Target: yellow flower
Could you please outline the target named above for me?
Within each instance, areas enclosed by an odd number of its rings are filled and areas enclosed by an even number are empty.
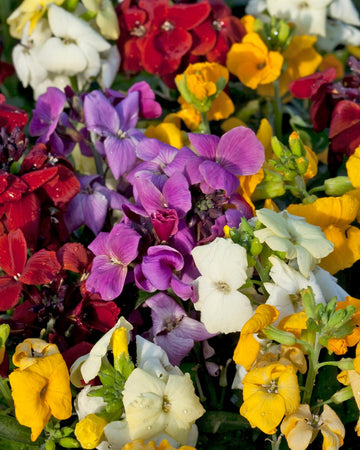
[[[87,449],[93,449],[97,447],[102,440],[104,427],[108,424],[106,420],[94,414],[89,414],[76,424],[74,433],[82,448]]]
[[[324,55],[321,63],[319,67],[318,66],[318,71],[322,72],[331,67],[335,68],[336,72],[336,77],[337,79],[341,79],[343,78],[345,74],[344,65],[334,54],[329,53],[329,54]]]
[[[38,437],[52,415],[58,419],[63,420],[69,418],[72,412],[72,400],[70,388],[70,383],[68,370],[64,360],[60,353],[50,355],[40,358],[36,358],[36,362],[23,370],[19,369],[14,370],[9,376],[15,408],[15,414],[19,423],[31,428],[31,440],[35,441]]]
[[[244,26],[247,33],[253,32],[254,31],[254,27],[255,17],[251,15],[244,15],[240,20]]]
[[[180,149],[184,144],[182,134],[180,128],[176,126],[176,124],[168,122],[164,122],[155,126],[151,125],[146,129],[145,133],[146,137],[151,138],[155,138],[159,140],[176,148]]]
[[[240,338],[234,352],[233,358],[236,364],[242,365],[247,371],[251,368],[260,350],[260,344],[253,336],[253,334],[258,332],[268,325],[274,322],[277,318],[279,314],[276,308],[271,305],[261,305],[257,307],[254,315],[245,323],[241,331]]]
[[[158,447],[156,445],[154,441],[150,441],[146,445],[142,440],[138,439],[124,445],[121,450],[176,450],[169,443],[166,439],[162,440]],[[196,450],[195,448],[190,446],[185,445],[180,447],[179,446],[179,450]]]
[[[338,381],[347,386],[350,385],[352,389],[355,401],[360,411],[360,375],[357,370],[345,370],[340,372],[337,377]],[[360,417],[355,427],[355,431],[356,431],[358,436],[360,436]],[[355,365],[355,359],[354,361],[354,367]],[[357,351],[358,354],[358,348]],[[359,357],[359,355],[356,356]]]
[[[227,66],[230,72],[236,75],[240,80],[244,84],[252,89],[256,89],[259,84],[265,84],[273,82],[279,77],[283,63],[283,56],[278,52],[270,51],[257,33],[247,33],[244,37],[241,43],[234,43],[227,55]]]
[[[291,450],[305,450],[308,446],[315,438],[320,430],[323,437],[323,450],[334,450],[343,445],[343,441],[345,434],[345,429],[340,419],[330,406],[325,405],[321,416],[313,415],[308,404],[302,404],[295,413],[285,417],[281,425],[281,432],[285,435],[288,445]]]
[[[50,4],[55,4],[59,6],[65,1],[63,0],[24,0],[19,7],[14,10],[12,14],[8,17],[7,22],[10,27],[10,33],[14,38],[21,39],[24,26],[29,20],[30,22],[29,34],[32,33],[39,19],[44,15],[48,8]]]
[[[302,331],[307,329],[306,325],[307,317],[305,311],[300,311],[300,312],[292,314],[283,318],[280,322],[278,326],[279,329],[292,333],[299,339],[301,338]]]
[[[301,77],[307,76],[315,72],[322,60],[321,54],[317,53],[313,46],[317,39],[315,36],[302,35],[304,36],[294,36],[283,54],[286,69],[281,75],[279,79],[280,91],[280,95],[282,96],[288,93],[289,83]],[[258,91],[260,95],[266,95],[273,96],[274,94],[273,86],[271,85],[260,86]]]
[[[300,403],[300,394],[296,372],[294,367],[290,365],[285,366],[281,364],[271,364],[261,368],[256,368],[247,373],[243,380],[243,397],[244,401],[240,409],[240,414],[246,417],[252,427],[257,427],[266,434],[274,434],[284,415],[293,414],[297,409]]]
[[[28,338],[30,339],[25,339],[22,343],[18,344],[16,348],[12,359],[15,366],[16,366],[23,370],[39,361],[39,359],[44,357],[59,353],[58,347],[54,344],[51,344],[41,339],[35,338]]]
[[[315,225],[320,226],[326,237],[330,241],[334,243],[334,251],[321,260],[320,266],[326,270],[333,274],[341,270],[352,266],[360,257],[360,229],[350,225],[354,220],[359,212],[360,202],[352,193],[347,193],[340,197],[332,197],[320,198],[308,205],[301,204],[297,205],[290,205],[287,209],[290,213],[299,216],[304,217],[308,223]]]

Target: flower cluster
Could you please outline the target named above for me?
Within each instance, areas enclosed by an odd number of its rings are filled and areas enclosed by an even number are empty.
[[[0,441],[4,448],[151,450],[196,450],[226,447],[293,449],[346,447],[360,436],[360,293],[358,282],[360,251],[360,144],[359,133],[360,21],[357,6],[350,0],[242,1],[231,7],[223,0],[22,0],[5,0],[0,81]]]

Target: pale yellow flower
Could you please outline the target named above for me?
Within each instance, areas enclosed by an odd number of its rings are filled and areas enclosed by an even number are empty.
[[[281,425],[281,431],[285,436],[288,444],[291,450],[305,450],[308,446],[315,438],[320,430],[323,436],[323,450],[335,450],[342,446],[345,433],[345,429],[340,419],[330,406],[324,405],[323,413],[319,416],[311,413],[310,408],[308,404],[302,404],[295,413],[285,417]]]
[[[98,27],[102,36],[106,39],[115,40],[119,37],[120,32],[119,27],[117,16],[112,3],[111,0],[82,0],[82,2],[87,9],[92,12],[96,14],[95,20]]]
[[[77,439],[81,443],[82,448],[87,449],[93,449],[97,447],[102,440],[103,434],[104,429],[107,424],[106,420],[100,417],[95,414],[90,414],[84,418],[77,423],[75,429],[74,433]]]

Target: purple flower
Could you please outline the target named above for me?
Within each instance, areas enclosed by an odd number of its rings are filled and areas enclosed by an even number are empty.
[[[156,118],[160,116],[162,112],[161,106],[155,99],[155,95],[148,83],[144,81],[141,81],[134,84],[128,91],[128,93],[135,92],[139,92],[140,114],[139,114],[141,118],[150,119]]]
[[[136,92],[129,93],[115,108],[110,102],[100,91],[93,91],[86,96],[84,102],[84,111],[87,128],[92,132],[105,138],[103,142],[98,141],[97,148],[100,154],[105,153],[108,164],[116,180],[122,175],[131,170],[136,164],[137,157],[135,151],[137,143],[145,137],[140,131],[135,128],[138,119],[139,109],[139,94]]]
[[[154,342],[162,348],[167,353],[169,360],[172,365],[178,366],[183,358],[187,355],[194,345],[194,341],[201,341],[215,336],[208,333],[204,325],[198,321],[188,317],[183,309],[170,297],[163,293],[158,293],[146,301],[146,305],[151,308],[151,315],[153,324],[152,331],[154,338]]]
[[[107,188],[101,182],[101,177],[97,175],[78,176],[81,187],[80,191],[68,204],[64,217],[65,223],[67,228],[70,233],[85,223],[92,231],[96,235],[100,232],[105,222],[106,216],[109,208],[121,210],[123,203],[129,203],[127,199],[118,193]]]
[[[149,247],[146,257],[145,255],[141,264],[135,268],[135,282],[139,288],[152,293],[156,290],[166,290],[171,287],[174,292],[181,298],[185,300],[193,296],[193,286],[183,282],[174,272],[180,272],[184,265],[184,259],[180,252],[169,246],[163,245]]]
[[[101,296],[103,300],[112,300],[119,296],[123,288],[128,270],[128,265],[138,256],[138,247],[140,236],[135,230],[124,224],[121,223],[114,226],[110,233],[100,232],[92,243],[88,247],[95,255],[90,274],[86,282],[86,288],[92,293],[97,293]]]
[[[49,87],[45,93],[39,96],[33,111],[33,116],[29,124],[29,131],[31,136],[39,136],[37,143],[49,144],[53,147],[55,154],[64,156],[70,153],[75,145],[75,143],[71,138],[71,133],[67,134],[66,131],[77,133],[69,121],[67,116],[63,111],[66,101],[66,96],[62,91],[54,87]]]
[[[253,131],[245,127],[236,127],[227,132],[220,138],[214,135],[205,135],[190,133],[188,135],[190,141],[200,157],[190,159],[187,164],[186,168],[192,184],[200,183],[201,190],[206,194],[212,193],[216,190],[223,189],[229,196],[236,191],[239,185],[239,181],[237,176],[254,174],[260,169],[264,161],[264,149],[261,143],[256,137]]]

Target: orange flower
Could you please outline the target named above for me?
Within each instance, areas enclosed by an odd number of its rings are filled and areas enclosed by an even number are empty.
[[[234,43],[229,52],[227,58],[227,66],[230,72],[236,75],[243,84],[253,89],[257,88],[259,84],[266,84],[275,81],[280,75],[283,62],[283,56],[278,52],[270,51],[257,33],[247,33],[244,37],[241,43]]]

